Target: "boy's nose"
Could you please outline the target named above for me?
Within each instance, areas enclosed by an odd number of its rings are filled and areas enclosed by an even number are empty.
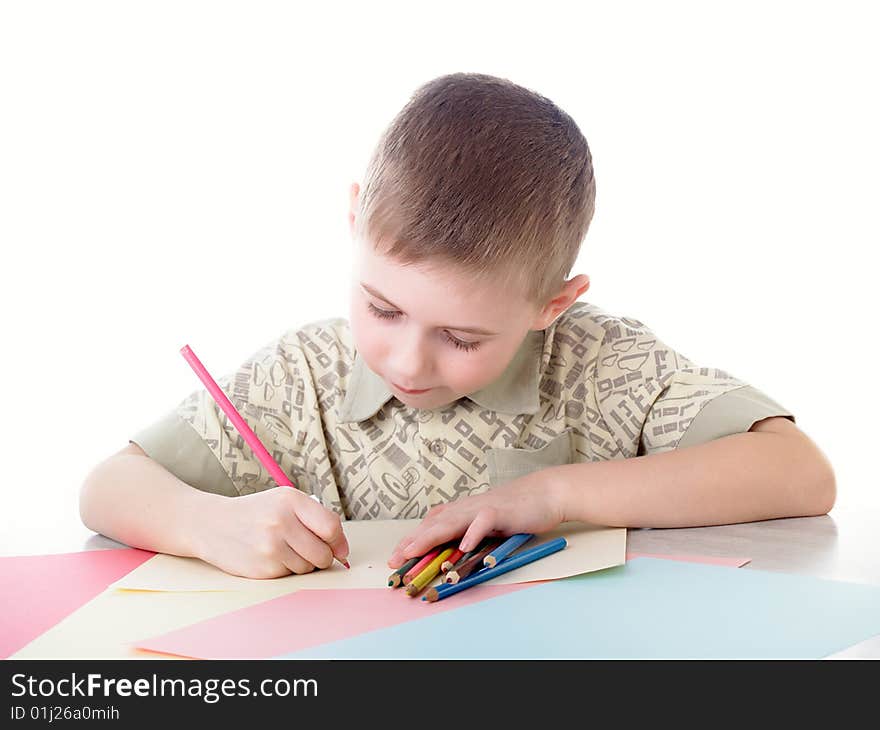
[[[412,389],[420,389],[432,387],[428,373],[430,372],[428,355],[424,351],[416,335],[408,338],[402,338],[391,351],[389,359],[389,369],[388,376],[398,385]]]

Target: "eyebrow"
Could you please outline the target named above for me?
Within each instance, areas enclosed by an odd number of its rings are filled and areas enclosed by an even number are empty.
[[[492,336],[499,334],[499,333],[489,331],[481,328],[454,326],[446,326],[446,328],[458,331],[481,335]],[[404,311],[392,302],[378,291],[363,282],[359,282],[362,288],[372,295],[398,310]]]

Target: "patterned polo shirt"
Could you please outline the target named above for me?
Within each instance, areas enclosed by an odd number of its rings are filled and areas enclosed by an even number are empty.
[[[217,382],[282,469],[300,489],[315,495],[345,519],[421,518],[431,506],[484,491],[513,478],[553,465],[637,457],[700,444],[726,435],[748,431],[754,422],[772,416],[795,417],[763,392],[720,369],[698,366],[662,341],[640,320],[612,315],[593,304],[578,301],[543,331],[530,331],[503,374],[491,384],[435,411],[403,405],[359,357],[347,319],[326,319],[286,331]],[[200,387],[157,421],[130,438],[167,470],[197,489],[233,497],[278,486],[207,392]]]

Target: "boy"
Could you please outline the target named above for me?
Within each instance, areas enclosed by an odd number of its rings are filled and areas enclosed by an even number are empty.
[[[545,531],[568,519],[613,526],[692,526],[824,514],[836,498],[833,470],[821,452],[795,425],[794,416],[762,392],[719,369],[699,367],[657,338],[646,325],[577,300],[590,286],[585,274],[566,280],[594,213],[595,187],[590,150],[576,123],[549,100],[506,80],[477,74],[455,74],[432,80],[417,91],[383,134],[367,169],[364,190],[352,185],[350,218],[354,255],[350,319],[330,319],[291,330],[262,348],[219,383],[298,490],[277,487],[205,390],[199,389],[90,473],[81,490],[81,517],[87,526],[132,546],[203,559],[240,576],[268,578],[326,567],[349,552],[340,519],[426,518],[389,558],[391,568],[441,542],[462,536],[461,547],[470,550],[484,535]]]

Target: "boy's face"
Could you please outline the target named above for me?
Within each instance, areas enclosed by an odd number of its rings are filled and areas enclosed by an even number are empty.
[[[370,370],[382,377],[395,397],[408,406],[424,409],[440,408],[488,385],[503,373],[530,329],[544,329],[588,287],[588,278],[581,276],[567,283],[565,293],[540,311],[515,293],[486,283],[475,284],[455,272],[437,267],[404,266],[378,253],[372,243],[353,236],[354,249],[352,285],[350,301],[350,324],[358,353]],[[357,194],[356,184],[352,194],[352,210],[349,217],[353,233]],[[425,391],[409,394],[404,389]]]

